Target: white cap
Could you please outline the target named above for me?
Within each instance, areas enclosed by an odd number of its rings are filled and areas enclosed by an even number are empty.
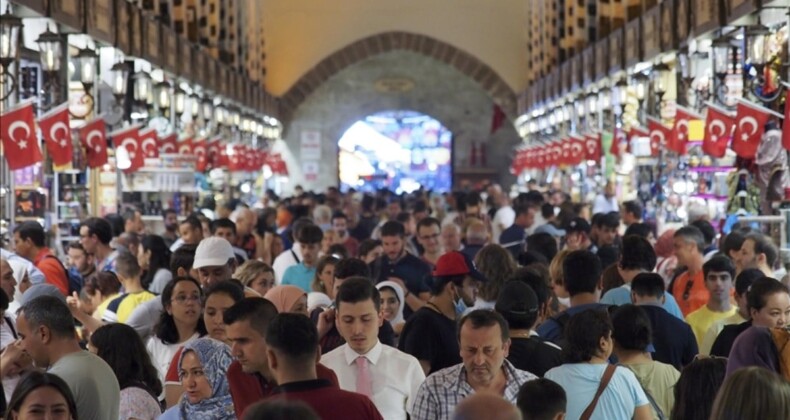
[[[226,266],[229,260],[235,258],[235,254],[231,245],[226,239],[219,237],[210,237],[202,240],[196,248],[193,268],[197,269],[210,266]]]

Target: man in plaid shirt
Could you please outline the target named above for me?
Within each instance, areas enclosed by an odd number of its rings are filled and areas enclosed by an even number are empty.
[[[520,388],[523,383],[538,378],[531,373],[519,370],[506,360],[510,345],[509,331],[507,323],[498,313],[488,310],[476,310],[465,316],[459,323],[459,340],[461,351],[462,363],[439,371],[428,377],[420,387],[409,414],[413,420],[434,420],[451,418],[456,406],[465,398],[477,392],[487,391],[502,396],[514,405]]]

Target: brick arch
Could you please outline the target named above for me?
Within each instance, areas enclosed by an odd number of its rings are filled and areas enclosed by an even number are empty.
[[[500,107],[510,116],[514,116],[516,112],[516,95],[512,88],[489,66],[472,55],[452,45],[428,36],[400,31],[392,31],[371,36],[357,41],[335,52],[321,61],[299,79],[280,99],[280,113],[284,121],[288,122],[296,110],[321,84],[340,71],[356,63],[376,55],[393,51],[409,51],[431,57],[454,68],[477,82]]]

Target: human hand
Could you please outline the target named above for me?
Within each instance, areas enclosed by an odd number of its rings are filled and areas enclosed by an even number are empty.
[[[81,303],[77,292],[72,292],[72,295],[66,298],[66,302],[73,316],[77,317],[81,312]]]
[[[11,377],[19,375],[23,370],[30,366],[32,362],[28,355],[23,350],[19,342],[17,340],[16,342],[9,344],[0,355],[0,371],[3,377]]]
[[[334,308],[327,308],[319,315],[317,323],[317,329],[319,334],[319,338],[324,337],[331,329],[335,322],[336,312]]]

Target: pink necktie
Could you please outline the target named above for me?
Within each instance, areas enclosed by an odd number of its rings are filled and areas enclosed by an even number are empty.
[[[356,391],[368,397],[372,397],[372,381],[369,368],[368,361],[365,356],[360,356],[355,360],[357,367]]]

